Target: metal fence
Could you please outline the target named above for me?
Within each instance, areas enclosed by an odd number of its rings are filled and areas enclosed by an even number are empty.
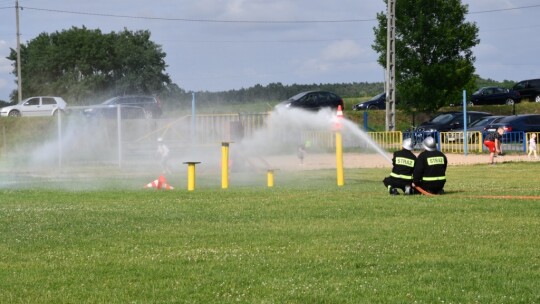
[[[226,141],[236,141],[253,136],[261,129],[265,130],[272,129],[268,124],[268,113],[257,113],[251,114],[239,113],[230,114],[197,115],[194,119],[189,115],[172,119],[145,119],[141,120],[123,119],[119,122],[113,119],[73,121],[70,129],[70,117],[42,118],[43,127],[39,129],[39,134],[24,134],[24,129],[17,130],[17,134],[12,131],[6,133],[5,124],[1,124],[0,156],[4,157],[9,154],[16,155],[17,151],[38,151],[40,147],[49,147],[51,151],[57,146],[60,162],[70,154],[71,145],[88,152],[90,158],[97,150],[102,151],[103,159],[122,161],[124,157],[136,158],[140,151],[154,149],[156,137],[164,137],[169,144],[181,147],[187,143],[199,145],[211,145]],[[400,149],[404,139],[411,138],[416,150],[420,150],[422,141],[429,135],[436,139],[438,150],[449,153],[488,153],[483,143],[487,133],[467,132],[466,140],[463,132],[362,132],[363,135],[383,149],[390,152]],[[302,143],[324,149],[335,149],[335,133],[330,130],[325,131],[297,128],[293,130],[276,130],[272,139],[292,146]],[[502,139],[502,150],[506,153],[528,153],[532,133],[540,139],[540,132],[506,132]],[[367,145],[365,140],[345,131],[343,144],[345,148],[362,148]],[[68,142],[61,145],[54,143],[56,137]],[[20,140],[21,135],[28,140]]]
[[[471,132],[467,132],[467,140],[464,142],[464,132],[403,132],[401,138],[394,137],[394,143],[389,144],[387,140],[380,140],[382,139],[393,138],[389,135],[385,137],[378,133],[390,133],[388,132],[368,132],[373,138],[375,142],[385,149],[391,149],[395,147],[400,147],[403,139],[411,138],[416,149],[421,149],[421,144],[424,139],[429,136],[433,137],[436,141],[438,150],[449,153],[465,153],[465,151],[473,153],[478,153],[489,152],[483,143],[488,132],[481,132],[475,131]],[[528,151],[532,134],[536,134],[537,139],[540,135],[540,132],[507,132],[503,134],[501,142],[501,148],[504,152],[525,153]]]
[[[401,148],[404,137],[403,133],[399,131],[393,131],[389,132],[366,132],[372,138],[374,142],[382,148],[386,150],[397,150]]]

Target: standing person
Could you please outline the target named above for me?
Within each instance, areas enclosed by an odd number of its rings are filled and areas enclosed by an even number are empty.
[[[299,144],[301,145],[298,145],[297,154],[297,156],[299,160],[299,165],[304,165],[304,160],[306,152],[306,149],[304,145],[303,144]]]
[[[444,187],[446,180],[447,158],[444,153],[437,150],[435,141],[433,137],[426,137],[422,144],[424,151],[419,154],[415,166],[413,174],[413,186],[415,187],[419,186],[426,191],[435,194],[444,194]]]
[[[163,139],[161,137],[157,139],[158,143],[158,147],[156,153],[160,158],[160,163],[162,170],[163,173],[171,173],[168,163],[169,153],[169,148],[163,143]]]
[[[501,144],[502,136],[504,132],[504,128],[503,127],[499,127],[495,132],[492,132],[486,135],[486,137],[484,141],[484,145],[489,149],[490,153],[489,160],[493,166],[494,162],[495,153],[502,154],[501,149]]]
[[[529,150],[528,157],[530,158],[532,153],[534,153],[535,160],[537,157],[538,159],[536,150],[537,149],[536,144],[536,133],[533,133],[530,138],[529,143]]]
[[[411,188],[414,168],[417,157],[412,153],[413,147],[412,140],[409,138],[403,140],[402,149],[398,151],[394,152],[392,160],[393,167],[389,177],[386,177],[383,181],[383,183],[388,189],[389,194],[393,195],[397,195],[400,193],[396,189],[400,189],[407,195],[412,193],[412,186]]]

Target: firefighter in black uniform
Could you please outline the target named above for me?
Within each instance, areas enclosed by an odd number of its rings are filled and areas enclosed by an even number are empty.
[[[390,195],[398,195],[399,193],[396,189],[401,189],[406,194],[412,194],[412,190],[411,186],[413,177],[412,175],[417,157],[411,152],[413,149],[412,140],[410,138],[403,140],[403,149],[394,152],[392,162],[393,166],[391,174],[382,181],[387,188]]]
[[[437,194],[443,194],[445,190],[443,190],[446,180],[446,176],[445,174],[447,166],[447,158],[443,153],[437,150],[435,140],[431,137],[426,137],[423,142],[424,151],[418,155],[418,157],[413,174],[413,186],[418,186],[430,193]]]

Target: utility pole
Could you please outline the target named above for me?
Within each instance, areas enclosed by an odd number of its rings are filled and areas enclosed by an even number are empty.
[[[22,84],[21,63],[21,59],[20,38],[19,17],[19,4],[18,0],[16,0],[16,6],[15,4],[16,14],[16,25],[17,47],[17,70],[18,92],[18,103],[20,103],[22,99]]]
[[[396,89],[395,76],[395,6],[396,0],[388,0],[387,7],[387,41],[386,80],[386,131],[395,131],[395,93]]]

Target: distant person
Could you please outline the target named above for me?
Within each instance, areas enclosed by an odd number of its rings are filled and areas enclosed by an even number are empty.
[[[163,143],[163,137],[162,139],[161,137],[157,139],[158,143],[158,147],[156,153],[160,158],[160,162],[161,168],[163,173],[171,173],[171,171],[168,164],[169,152],[170,152],[168,147]]]
[[[495,132],[488,133],[485,138],[484,141],[484,145],[489,149],[490,153],[489,160],[490,164],[495,164],[494,161],[495,153],[502,155],[501,145],[502,137],[502,136],[504,132],[504,128],[503,127],[499,127]]]
[[[389,194],[394,195],[400,195],[397,189],[401,189],[405,195],[412,194],[412,185],[413,173],[417,157],[412,153],[413,147],[412,140],[409,138],[403,140],[402,149],[393,153],[392,163],[393,167],[389,177],[384,178],[383,183],[388,190]]]
[[[529,143],[529,151],[528,156],[530,159],[532,153],[533,154],[535,159],[539,158],[537,156],[536,136],[537,138],[536,133],[533,133],[530,138]]]
[[[299,163],[300,165],[304,165],[304,160],[306,152],[306,148],[304,144],[300,144],[299,146],[298,144],[297,154],[298,160],[299,158]]]
[[[426,191],[433,194],[444,194],[444,187],[446,180],[447,158],[444,153],[437,150],[435,141],[433,137],[426,137],[422,144],[424,151],[419,154],[415,166],[413,174],[413,186],[415,187],[419,186]]]

